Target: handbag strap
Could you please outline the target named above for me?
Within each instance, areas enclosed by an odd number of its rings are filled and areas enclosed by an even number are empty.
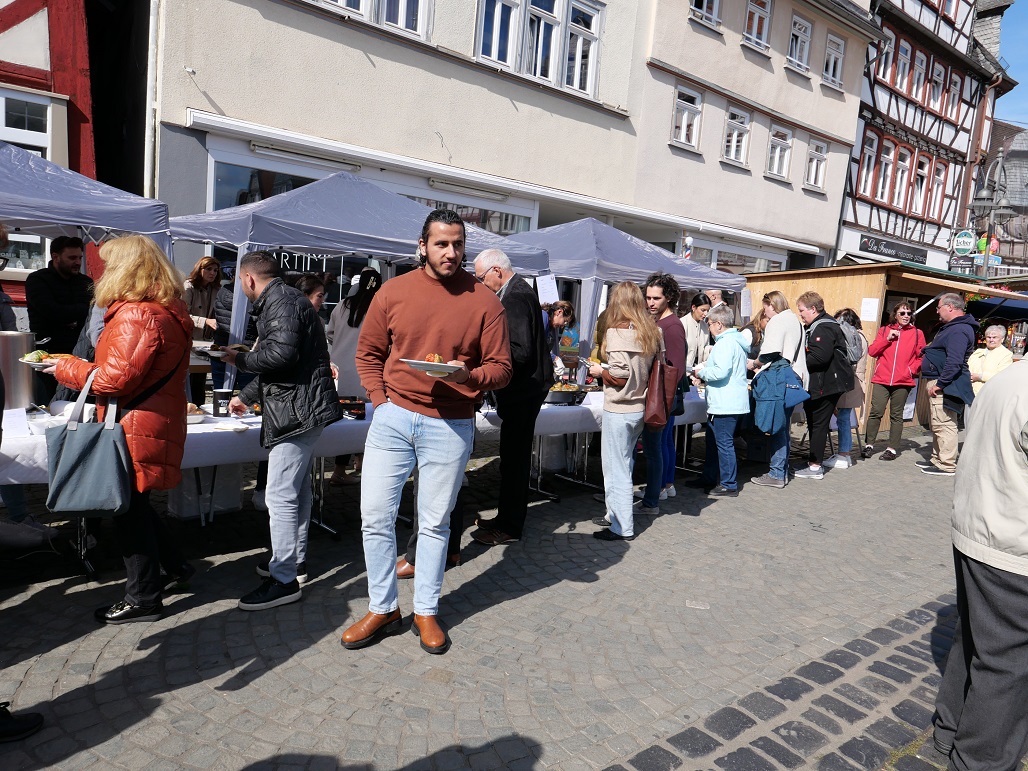
[[[185,361],[189,355],[189,348],[173,369],[126,404],[123,408],[126,412],[136,408],[148,399],[154,395],[169,382],[174,377],[183,361]]]
[[[82,422],[85,404],[98,369],[96,368],[91,371],[84,385],[77,398],[69,418],[68,424],[68,430],[76,430],[78,422]]]

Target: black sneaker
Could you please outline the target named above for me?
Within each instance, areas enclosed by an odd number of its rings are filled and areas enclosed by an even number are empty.
[[[874,452],[874,446],[869,444],[863,447],[860,454],[863,459],[869,459],[873,456]]]
[[[308,581],[308,575],[305,561],[297,563],[297,582],[302,585]],[[268,578],[271,576],[269,566],[271,560],[266,560],[256,565],[256,573],[263,578]]]
[[[163,604],[159,601],[151,606],[144,606],[134,605],[124,600],[112,605],[99,608],[94,612],[94,617],[99,623],[113,625],[135,622],[157,621],[163,616]]]
[[[609,527],[611,523],[610,524],[610,520],[605,517],[597,517],[592,519],[592,523],[596,525],[602,527]]]
[[[634,540],[635,536],[625,536],[614,533],[611,529],[607,528],[593,533],[593,537],[605,541],[630,541]]]
[[[921,472],[928,475],[951,476],[955,476],[955,471],[948,471],[931,464],[926,467],[921,467]]]
[[[721,485],[719,485],[712,489],[709,494],[714,497],[738,497],[740,491],[729,489]]]
[[[42,714],[38,713],[25,713],[16,716],[11,714],[9,710],[10,702],[0,702],[0,742],[16,741],[27,737],[35,733],[42,728],[44,721]]]
[[[248,611],[263,610],[298,601],[302,598],[302,593],[296,580],[286,584],[281,583],[273,578],[267,577],[259,588],[240,599],[237,608]]]
[[[929,468],[934,467],[934,464],[927,460],[920,460],[915,462],[915,465],[919,468]]]

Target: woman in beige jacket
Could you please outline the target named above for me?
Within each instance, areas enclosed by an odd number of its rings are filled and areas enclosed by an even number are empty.
[[[1006,329],[1000,325],[992,325],[985,330],[985,348],[976,350],[969,356],[968,365],[973,392],[977,396],[986,382],[1007,367],[1013,363],[1012,352],[1003,345],[1006,335]]]

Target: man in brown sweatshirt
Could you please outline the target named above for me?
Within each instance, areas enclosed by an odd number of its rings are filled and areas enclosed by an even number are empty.
[[[342,633],[342,646],[355,650],[401,630],[402,620],[397,595],[395,522],[402,489],[415,465],[419,469],[417,569],[414,580],[414,616],[412,630],[428,653],[444,654],[451,642],[437,620],[450,518],[472,447],[475,405],[481,392],[505,387],[512,373],[506,316],[497,296],[463,269],[465,223],[453,211],[435,210],[427,218],[418,244],[422,268],[386,282],[373,300],[364,319],[356,356],[357,371],[374,407],[362,468],[361,491],[362,530],[369,588],[369,614]],[[458,368],[443,377],[435,377],[400,360],[423,361],[439,357]]]

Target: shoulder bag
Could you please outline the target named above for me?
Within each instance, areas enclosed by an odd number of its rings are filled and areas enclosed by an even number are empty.
[[[797,374],[790,363],[783,374],[783,378],[785,385],[785,395],[784,404],[786,409],[792,409],[810,399],[810,395],[803,387],[802,380]],[[803,346],[804,337],[802,327],[801,332],[800,339],[794,359],[798,360],[800,350]]]
[[[662,430],[672,418],[672,409],[675,399],[676,391],[682,372],[666,361],[664,341],[661,337],[660,348],[653,361],[650,372],[645,403],[644,423],[648,430]]]

